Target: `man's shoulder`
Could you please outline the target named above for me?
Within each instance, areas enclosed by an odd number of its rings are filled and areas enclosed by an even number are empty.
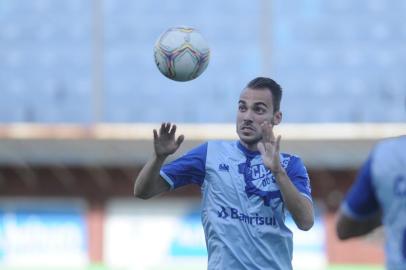
[[[390,138],[379,141],[369,155],[368,162],[374,179],[380,179],[382,175],[389,173],[399,172],[403,171],[406,164],[406,151],[403,150],[406,149],[406,136],[402,136],[400,137]]]
[[[375,147],[375,151],[381,151],[390,150],[399,149],[399,147],[406,146],[406,135],[405,135],[403,136],[402,136],[390,138],[385,139],[378,142]]]
[[[401,156],[405,156],[406,154],[404,150],[406,147],[406,136],[399,136],[401,137],[397,137],[385,139],[378,142],[371,153],[370,157],[371,157],[373,161],[382,159],[385,160],[392,158],[396,159],[400,157]]]
[[[289,153],[281,153],[281,161],[282,165],[288,172],[293,171],[302,170],[306,167],[305,166],[302,160],[298,155]]]
[[[301,159],[298,155],[290,153],[283,153],[285,152],[281,153],[282,159],[286,159],[290,161],[301,161]]]

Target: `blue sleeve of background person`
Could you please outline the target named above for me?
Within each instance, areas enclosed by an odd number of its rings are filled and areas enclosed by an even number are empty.
[[[379,206],[374,189],[372,183],[371,167],[372,159],[370,156],[361,168],[359,172],[356,180],[350,190],[347,194],[345,199],[341,207],[344,214],[354,219],[364,219],[369,217],[375,214],[379,210]]]
[[[292,155],[287,169],[287,171],[288,175],[291,180],[298,190],[299,192],[312,201],[311,192],[310,180],[306,169],[302,161],[299,157],[293,156]]]
[[[160,175],[168,182],[172,189],[173,189],[189,184],[195,184],[202,185],[205,177],[205,166],[206,162],[207,150],[208,143],[205,143],[191,150],[181,157],[165,165],[161,168]]]

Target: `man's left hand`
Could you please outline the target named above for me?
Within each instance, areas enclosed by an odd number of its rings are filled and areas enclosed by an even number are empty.
[[[257,145],[258,149],[261,154],[264,165],[274,174],[276,174],[284,171],[284,170],[280,163],[280,146],[281,136],[279,135],[276,139],[273,130],[273,126],[266,121],[261,124],[263,136],[261,141]]]

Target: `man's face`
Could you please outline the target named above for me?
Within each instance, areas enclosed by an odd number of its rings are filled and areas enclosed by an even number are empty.
[[[253,145],[255,149],[257,144],[262,138],[262,131],[261,124],[265,121],[273,125],[279,124],[282,116],[280,112],[274,112],[273,105],[273,99],[271,91],[268,89],[253,89],[247,88],[242,91],[238,104],[237,123],[236,122],[237,133],[242,143],[249,147]]]

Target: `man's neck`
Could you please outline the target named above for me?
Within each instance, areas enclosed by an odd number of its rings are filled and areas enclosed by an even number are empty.
[[[240,140],[240,142],[244,147],[253,152],[254,152],[258,151],[257,144],[258,143],[248,144],[247,143]]]

